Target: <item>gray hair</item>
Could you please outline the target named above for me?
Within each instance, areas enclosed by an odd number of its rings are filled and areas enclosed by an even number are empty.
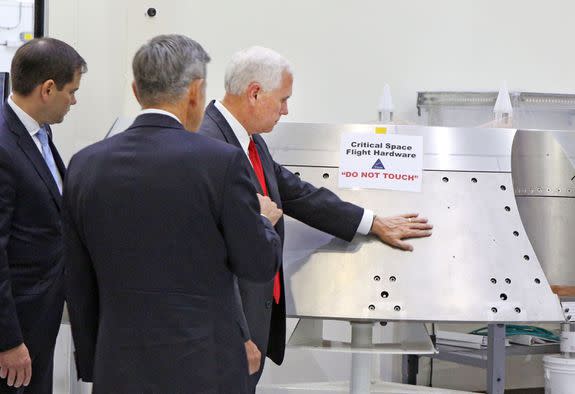
[[[189,85],[193,80],[205,78],[206,74],[206,64],[210,61],[210,57],[200,44],[186,36],[174,34],[170,35],[160,35],[153,38],[141,47],[135,55],[132,64],[134,78],[138,92],[139,98],[144,104],[155,104],[176,101],[185,94]]]
[[[255,82],[259,83],[264,91],[274,90],[280,86],[284,72],[292,74],[291,64],[281,55],[270,49],[258,46],[254,46],[238,52],[233,55],[230,62],[227,67],[225,75],[225,88],[227,93],[238,95],[242,93],[246,90],[250,83]]]

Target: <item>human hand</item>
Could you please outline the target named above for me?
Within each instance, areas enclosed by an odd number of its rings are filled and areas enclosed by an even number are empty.
[[[12,386],[16,388],[29,385],[32,375],[31,359],[27,347],[22,343],[20,345],[6,351],[0,353],[0,378],[5,379],[8,386]]]
[[[426,218],[419,217],[417,213],[411,213],[391,217],[381,218],[375,215],[370,232],[375,235],[383,242],[389,245],[403,250],[412,251],[414,246],[402,240],[409,238],[416,238],[427,237],[432,234],[431,230],[433,227]]]
[[[277,204],[271,200],[268,196],[264,196],[258,193],[257,195],[260,203],[261,214],[270,220],[274,226],[279,220],[283,216],[283,211],[277,207]]]
[[[248,364],[249,370],[249,374],[251,375],[255,373],[260,369],[261,361],[261,353],[253,341],[249,340],[245,342],[245,347]]]

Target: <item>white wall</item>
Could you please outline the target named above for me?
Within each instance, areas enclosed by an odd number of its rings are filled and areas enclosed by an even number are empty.
[[[292,61],[297,73],[288,121],[362,122],[375,119],[377,99],[385,82],[391,85],[397,112],[413,117],[417,90],[457,90],[466,89],[497,90],[502,79],[508,80],[510,89],[533,91],[570,93],[575,91],[575,53],[572,49],[572,16],[575,10],[575,3],[565,0],[536,1],[532,0],[405,0],[401,1],[369,0],[356,1],[338,0],[323,1],[315,0],[251,0],[247,1],[221,0],[176,2],[172,1],[106,0],[94,1],[54,0],[49,2],[49,34],[71,42],[88,61],[89,72],[84,78],[79,95],[79,103],[65,124],[57,128],[56,138],[66,158],[81,147],[102,137],[117,115],[133,113],[137,107],[128,88],[131,80],[130,60],[136,48],[153,35],[160,33],[184,33],[198,40],[212,56],[208,79],[208,98],[220,98],[223,92],[223,74],[226,62],[234,51],[253,44],[269,46],[281,52]],[[144,15],[149,6],[157,7],[158,13],[153,20]]]
[[[290,0],[226,0],[147,1],[135,0],[51,0],[48,7],[49,35],[65,40],[75,46],[88,62],[89,71],[83,79],[77,103],[63,124],[55,127],[55,138],[66,161],[79,148],[103,138],[116,116],[134,114],[138,107],[130,92],[131,75],[130,63],[133,52],[147,39],[159,33],[184,33],[199,41],[213,57],[208,74],[208,98],[221,98],[223,94],[223,75],[226,63],[234,51],[255,44],[272,47],[290,59],[295,69],[295,82],[288,120],[310,122],[364,122],[376,119],[376,104],[385,82],[391,85],[397,113],[402,117],[415,118],[416,91],[433,90],[497,90],[502,79],[507,79],[510,90],[575,93],[575,54],[573,50],[572,17],[575,13],[575,2],[567,0],[404,0],[400,1],[382,0]],[[279,379],[280,371],[270,367],[264,380]],[[152,19],[144,15],[149,6],[157,7],[158,15]],[[341,378],[346,370],[337,364],[335,373]],[[335,377],[326,371],[325,377]]]

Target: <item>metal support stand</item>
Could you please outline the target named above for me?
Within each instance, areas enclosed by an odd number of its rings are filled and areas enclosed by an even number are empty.
[[[350,384],[350,393],[355,394],[365,394],[370,393],[371,377],[371,365],[372,353],[354,353],[352,355],[352,364]],[[370,348],[373,343],[373,323],[366,323],[352,322],[352,340],[351,338],[352,348]]]
[[[505,344],[505,324],[488,324],[488,344],[487,349],[466,349],[444,345],[439,345],[439,353],[430,357],[437,359],[471,366],[486,369],[487,373],[486,389],[488,394],[503,394],[505,387],[505,364],[507,355],[552,354],[558,352],[560,346],[556,345],[541,347],[512,346],[507,348]],[[416,381],[417,365],[412,363],[408,358],[412,356],[414,360],[419,356],[413,356],[403,355],[403,382],[412,384]],[[564,332],[570,330],[575,331],[575,325],[564,327]]]
[[[506,331],[505,324],[488,324],[488,347],[487,370],[487,392],[490,394],[503,394],[505,387],[505,362],[506,358],[505,337]]]
[[[564,358],[575,358],[575,323],[570,322],[568,323],[563,323],[562,326],[561,340],[560,349],[562,354]]]
[[[402,383],[406,384],[415,385],[417,384],[417,379],[419,359],[419,355],[402,355]]]

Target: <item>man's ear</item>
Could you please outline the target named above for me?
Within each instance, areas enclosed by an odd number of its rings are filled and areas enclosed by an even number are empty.
[[[40,95],[42,99],[42,100],[46,100],[53,92],[53,91],[57,89],[57,87],[53,79],[49,79],[45,81],[40,85]]]
[[[131,85],[133,93],[136,99],[140,105],[142,104],[140,100],[139,95],[138,89],[135,81],[133,81]]]
[[[248,100],[252,105],[255,104],[258,98],[262,91],[261,86],[258,82],[251,82],[248,86],[245,93],[247,96]]]
[[[203,79],[194,79],[190,84],[188,90],[188,100],[190,104],[194,107],[199,106],[197,105],[202,105],[203,101],[202,99],[204,92],[205,86],[204,88],[205,80]]]

